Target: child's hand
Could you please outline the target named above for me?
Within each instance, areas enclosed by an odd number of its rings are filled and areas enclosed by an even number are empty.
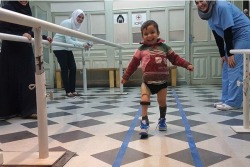
[[[121,83],[122,84],[124,84],[128,81],[122,78]]]
[[[188,65],[187,70],[192,71],[193,71],[194,68],[193,65]]]

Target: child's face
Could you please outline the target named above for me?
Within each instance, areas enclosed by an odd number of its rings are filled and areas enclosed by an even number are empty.
[[[149,25],[149,26],[143,29],[142,33],[142,37],[144,41],[145,44],[152,45],[156,43],[159,36],[159,33],[158,33],[156,28],[152,25]]]

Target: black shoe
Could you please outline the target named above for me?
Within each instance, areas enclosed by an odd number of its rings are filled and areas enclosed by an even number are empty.
[[[37,114],[32,114],[30,115],[24,118],[27,119],[37,119]]]

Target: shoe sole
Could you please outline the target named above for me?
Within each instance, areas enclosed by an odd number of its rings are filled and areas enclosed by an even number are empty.
[[[237,110],[236,108],[230,109],[226,109],[216,108],[219,110],[224,111]]]
[[[77,97],[75,96],[71,96],[73,97],[69,96],[64,97],[67,99],[75,99]]]
[[[72,94],[75,96],[84,96],[81,94]]]
[[[167,131],[167,128],[159,128],[159,131]]]
[[[216,107],[217,110],[226,111],[232,110],[236,110],[240,108],[226,108],[220,107]]]
[[[25,117],[25,119],[33,119],[37,120],[37,116],[27,116],[29,117]]]
[[[214,108],[217,108],[217,105],[222,105],[224,103],[219,103],[217,104],[213,104]]]

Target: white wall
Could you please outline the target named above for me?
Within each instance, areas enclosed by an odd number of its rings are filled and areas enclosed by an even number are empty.
[[[51,12],[71,12],[77,9],[82,9],[84,11],[101,11],[105,10],[104,3],[105,2],[95,2],[80,2],[69,1],[65,2],[51,3]]]
[[[170,7],[177,6],[184,6],[185,4],[185,0],[178,0],[174,1],[168,0],[159,0],[161,1],[153,0],[114,0],[113,3],[113,10],[130,9],[144,8],[148,8],[150,6],[152,8],[161,7],[165,7],[172,6]]]

